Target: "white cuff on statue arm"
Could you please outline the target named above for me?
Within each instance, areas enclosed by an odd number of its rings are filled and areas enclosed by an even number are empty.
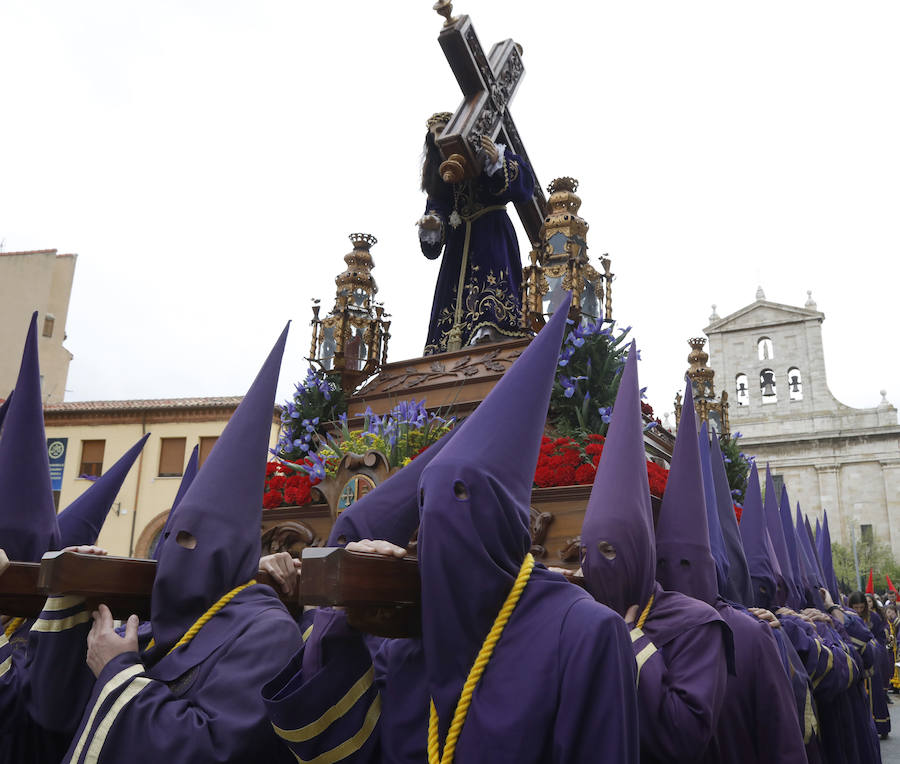
[[[488,164],[488,159],[485,154],[485,171],[487,175],[492,176],[498,172],[503,166],[506,146],[502,143],[497,143],[496,147],[498,151],[498,158],[494,163]]]

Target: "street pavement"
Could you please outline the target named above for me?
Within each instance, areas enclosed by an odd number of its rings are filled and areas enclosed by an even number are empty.
[[[882,764],[900,764],[900,694],[895,694],[891,693],[890,697],[894,702],[889,707],[891,721],[892,731],[887,740],[881,740]]]

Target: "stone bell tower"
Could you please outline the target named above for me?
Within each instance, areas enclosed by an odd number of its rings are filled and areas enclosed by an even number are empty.
[[[900,432],[896,410],[882,393],[881,402],[873,408],[856,409],[839,402],[828,388],[822,339],[823,313],[819,311],[810,291],[803,307],[770,302],[759,287],[754,302],[722,318],[714,311],[706,328],[712,365],[721,372],[720,389],[730,392],[729,418],[732,431],[742,432],[741,450],[756,457],[761,466],[768,462],[776,476],[786,484],[792,504],[799,503],[803,511],[819,519],[827,508],[832,537],[840,543],[849,543],[851,526],[855,527],[857,538],[869,538],[892,545],[896,557],[900,557]]]

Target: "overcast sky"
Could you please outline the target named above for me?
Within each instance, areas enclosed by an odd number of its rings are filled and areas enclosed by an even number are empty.
[[[393,318],[390,360],[420,355],[438,266],[420,255],[414,224],[425,204],[417,183],[425,117],[457,106],[461,95],[436,40],[442,22],[427,0],[396,2],[53,2],[6,0],[0,7],[0,237],[5,251],[51,248],[79,254],[67,327],[71,362],[67,400],[243,394],[285,321],[294,320],[279,387],[282,399],[305,373],[311,297],[330,309],[350,232],[372,232],[379,294]],[[770,300],[803,306],[808,288],[825,315],[824,340],[830,388],[847,405],[877,406],[881,387],[900,404],[900,365],[895,328],[900,246],[900,103],[898,99],[900,4],[892,2],[645,2],[461,0],[453,10],[471,15],[484,48],[509,36],[523,45],[526,75],[511,108],[542,185],[563,174],[578,177],[592,256],[609,252],[614,267],[614,318],[632,327],[642,352],[641,378],[658,413],[670,411],[690,352],[686,340],[706,327],[713,302],[722,317],[752,302],[759,283]]]

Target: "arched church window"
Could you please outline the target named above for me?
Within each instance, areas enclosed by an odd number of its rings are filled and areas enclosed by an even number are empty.
[[[772,340],[767,337],[763,337],[758,340],[758,360],[769,360],[774,358],[774,348]]]
[[[774,372],[770,369],[763,369],[760,374],[760,386],[762,401],[763,404],[769,404],[777,402],[776,381]]]
[[[787,373],[788,383],[789,399],[792,401],[798,401],[803,399],[802,378],[799,369],[795,367],[791,367]]]
[[[739,406],[744,406],[749,405],[750,396],[749,395],[748,378],[746,374],[741,373],[736,376],[735,381],[737,404]]]

